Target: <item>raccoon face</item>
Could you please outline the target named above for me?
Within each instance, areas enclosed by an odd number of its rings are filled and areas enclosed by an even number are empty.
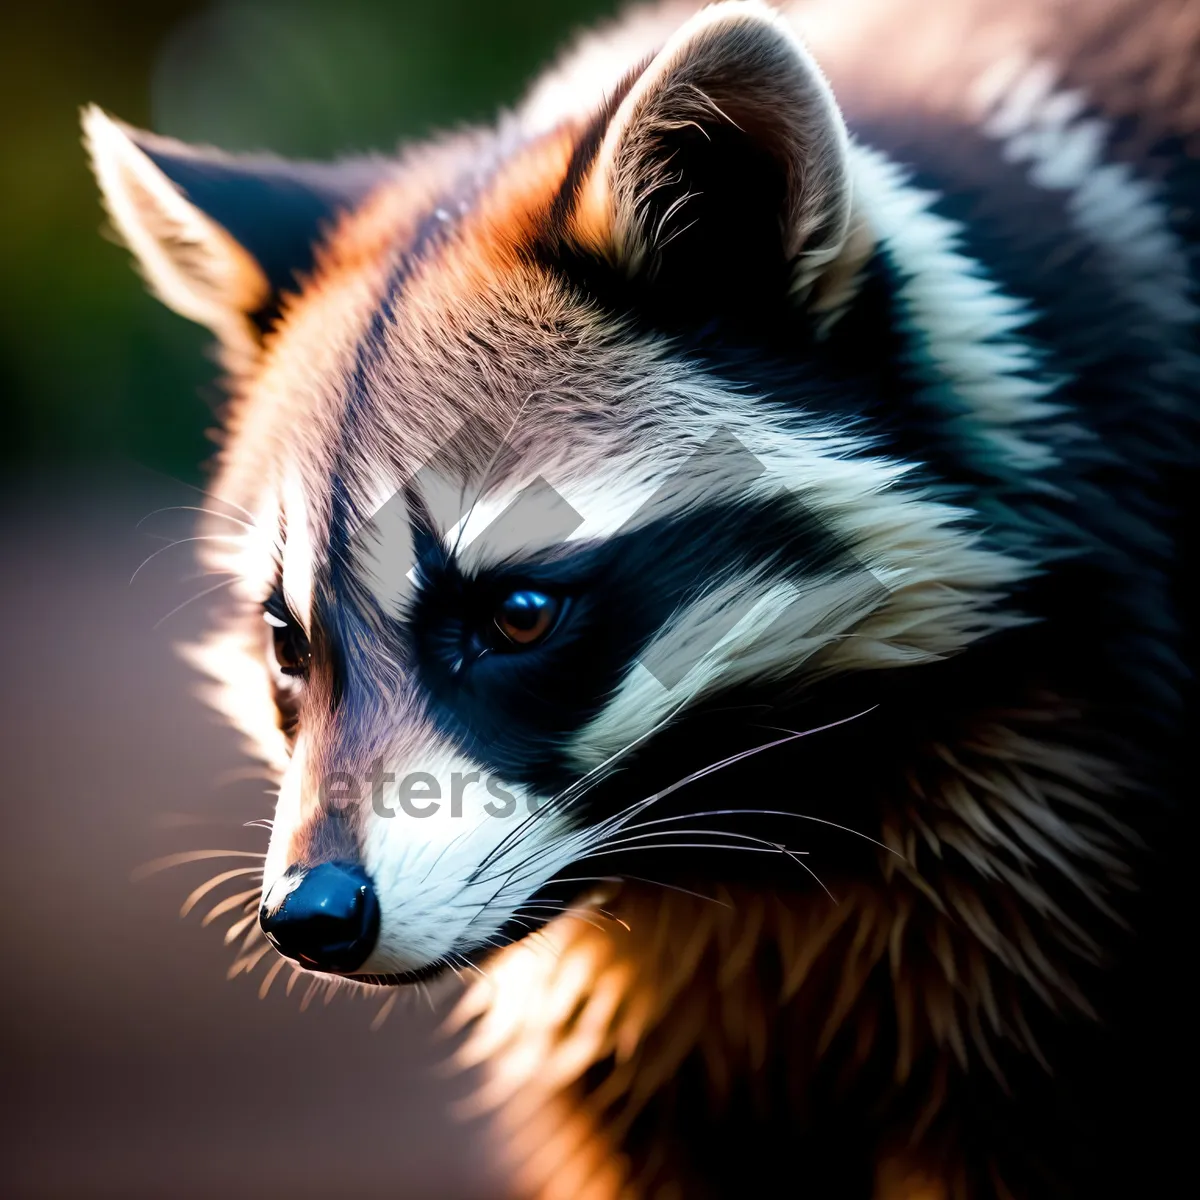
[[[947,657],[1003,621],[993,606],[1022,570],[979,540],[967,514],[907,481],[910,467],[879,451],[846,394],[876,387],[880,366],[839,336],[878,238],[869,195],[887,182],[850,144],[825,79],[783,21],[759,5],[730,3],[704,10],[582,117],[568,115],[546,132],[511,123],[383,160],[322,166],[200,152],[87,113],[86,134],[111,215],[161,298],[218,333],[234,383],[217,491],[254,526],[224,567],[237,573],[245,611],[201,656],[228,709],[282,774],[264,882],[262,926],[280,950],[310,969],[397,983],[466,961],[543,923],[581,879],[609,876],[620,834],[676,780],[713,765],[712,716],[748,702],[783,710],[827,679]],[[667,745],[669,774],[638,774]]]

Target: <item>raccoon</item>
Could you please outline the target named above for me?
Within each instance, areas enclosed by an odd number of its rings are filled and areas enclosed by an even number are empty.
[[[236,577],[236,598],[195,660],[217,683],[215,698],[280,778],[258,916],[266,943],[302,969],[372,988],[404,988],[452,972],[471,981],[458,1010],[468,1060],[489,1064],[480,1106],[498,1109],[526,1192],[551,1197],[688,1197],[787,1194],[884,1200],[1164,1194],[1175,1134],[1162,1064],[1183,1014],[1174,933],[1189,691],[1184,503],[1195,465],[1200,10],[1188,0],[1039,5],[1027,0],[814,0],[784,8],[730,0],[639,9],[579,43],[499,121],[376,157],[315,164],[191,147],[86,110],[85,139],[110,217],[160,299],[216,334],[230,384],[210,522],[211,565]]]

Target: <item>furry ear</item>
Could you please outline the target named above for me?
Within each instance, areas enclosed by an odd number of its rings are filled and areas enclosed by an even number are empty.
[[[846,129],[825,77],[782,16],[759,2],[738,0],[708,7],[683,25],[634,80],[604,127],[599,150],[579,188],[567,235],[579,247],[612,263],[628,277],[643,280],[650,294],[667,288],[671,307],[738,309],[804,290],[841,253],[849,237],[851,204]]]
[[[118,233],[134,254],[151,289],[173,310],[212,329],[235,364],[255,356],[262,337],[277,315],[281,294],[313,267],[315,248],[340,211],[353,209],[384,174],[385,164],[369,160],[335,164],[295,163],[263,156],[231,156],[215,150],[197,148],[124,125],[93,106],[83,112],[84,140],[109,213]]]

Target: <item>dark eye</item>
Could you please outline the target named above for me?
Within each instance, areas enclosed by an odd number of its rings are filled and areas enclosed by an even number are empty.
[[[264,605],[263,617],[272,630],[274,655],[281,674],[292,677],[303,677],[307,672],[311,656],[309,641],[303,630],[287,608],[281,597],[276,593]]]
[[[561,601],[542,592],[530,589],[524,589],[510,593],[494,612],[494,624],[508,642],[517,647],[529,647],[544,639],[555,626],[561,611]]]

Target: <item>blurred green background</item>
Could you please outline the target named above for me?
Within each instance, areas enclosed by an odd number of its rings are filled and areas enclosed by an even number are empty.
[[[616,10],[615,0],[230,0],[127,0],[123,3],[26,0],[0,6],[0,164],[0,394],[5,398],[6,426],[0,449],[5,472],[117,460],[192,480],[212,447],[205,436],[218,395],[205,332],[167,312],[145,294],[125,252],[100,237],[105,222],[78,137],[78,108],[92,101],[137,126],[234,150],[272,150],[289,155],[323,157],[354,150],[383,149],[438,128],[481,119],[517,100],[531,77],[580,25]]]

